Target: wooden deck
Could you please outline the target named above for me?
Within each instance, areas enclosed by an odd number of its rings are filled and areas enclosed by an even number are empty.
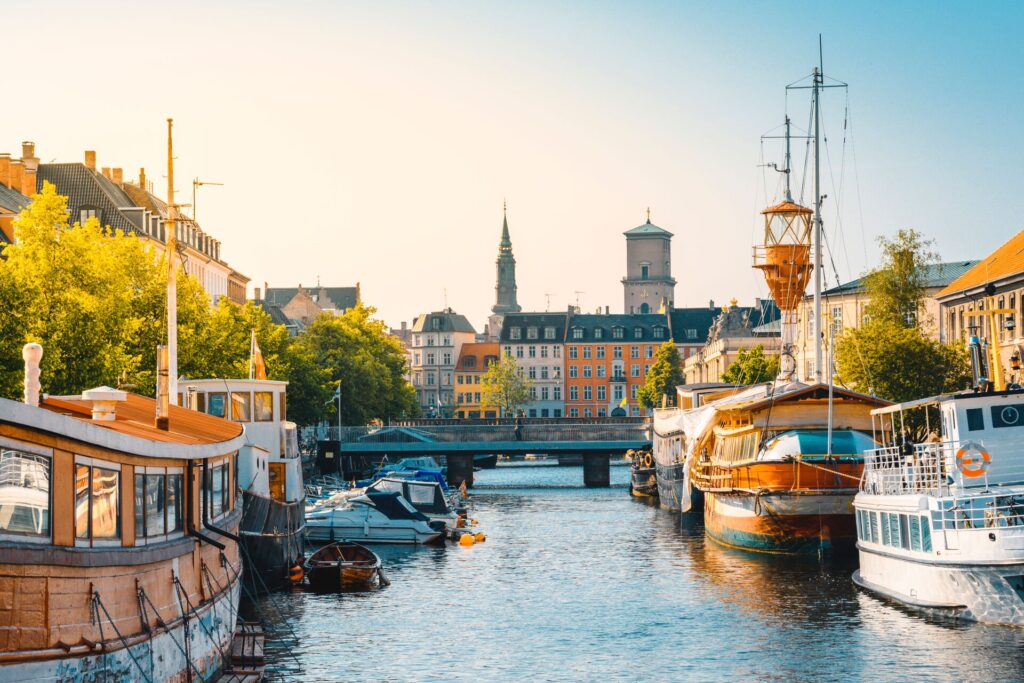
[[[265,637],[260,625],[254,622],[239,622],[232,642],[231,653],[231,665],[223,673],[217,683],[257,683],[263,680],[263,674],[265,665],[264,650],[264,643]]]

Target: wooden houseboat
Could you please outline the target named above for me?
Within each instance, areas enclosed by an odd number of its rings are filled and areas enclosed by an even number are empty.
[[[242,425],[161,402],[161,418],[156,419],[158,401],[104,387],[83,392],[80,396],[39,396],[38,365],[41,347],[27,346],[26,403],[0,399],[0,679],[6,681],[209,681],[223,668],[236,623],[242,566],[236,539],[241,510],[236,500],[236,453],[245,444]]]

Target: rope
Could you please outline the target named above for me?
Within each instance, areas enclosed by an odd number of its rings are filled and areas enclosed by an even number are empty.
[[[298,644],[299,640],[298,635],[292,627],[288,619],[277,603],[265,581],[258,571],[251,572],[257,579],[265,592],[267,598],[277,612],[280,621],[284,625],[292,639]],[[247,596],[259,614],[261,623],[266,631],[272,632],[276,630],[271,622],[264,617],[263,611],[255,597],[249,590],[244,581],[241,585]],[[250,567],[255,566],[245,544],[239,544]],[[294,658],[297,665],[301,667],[301,661],[291,649],[286,648],[286,652]]]
[[[148,683],[152,683],[152,676],[147,676],[145,671],[132,652],[126,640],[120,632],[105,606],[101,600],[98,591],[93,590],[93,608],[95,616],[94,623],[98,623],[100,629],[101,643],[105,641],[103,631],[102,622],[99,618],[99,611],[101,608],[103,612],[121,643],[129,655],[132,661],[139,670],[142,676]],[[107,668],[106,659],[106,650],[104,645],[104,674],[106,679],[106,672]]]
[[[197,619],[198,623],[213,645],[217,648],[221,655],[222,661],[226,662],[230,659],[223,649],[221,645],[206,626],[202,619]],[[187,593],[177,577],[174,577],[174,581],[178,589],[184,596],[185,602],[188,606],[191,613],[198,614],[197,608],[192,605]]]
[[[167,629],[166,623],[160,616],[159,611],[148,597],[144,590],[140,588],[141,598],[150,605],[156,616],[158,626],[165,628],[172,642],[183,655],[186,663],[186,671],[188,676],[188,680],[191,681],[192,671],[201,676],[201,674],[192,662],[190,657],[185,649],[174,639],[172,630]]]

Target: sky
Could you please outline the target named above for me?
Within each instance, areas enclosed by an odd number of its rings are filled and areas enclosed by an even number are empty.
[[[826,282],[845,281],[878,264],[877,238],[911,226],[926,235],[944,260],[979,259],[1023,228],[1024,44],[1018,37],[1024,6],[1016,3],[662,2],[178,2],[170,3],[4,0],[6,69],[0,147],[18,157],[22,140],[32,140],[42,161],[82,161],[84,149],[97,150],[97,166],[123,167],[129,180],[144,166],[159,195],[166,195],[166,117],[174,117],[177,200],[191,203],[192,178],[224,184],[199,188],[197,217],[205,230],[222,241],[222,257],[259,286],[362,286],[363,299],[392,327],[448,304],[481,330],[494,299],[495,267],[504,200],[516,259],[519,301],[526,311],[564,310],[567,304],[621,311],[626,246],[622,232],[642,223],[650,206],[652,222],[672,232],[677,307],[766,297],[767,288],[751,264],[751,246],[760,238],[760,210],[780,199],[780,175],[763,164],[782,161],[782,145],[771,138],[788,111],[802,134],[808,127],[809,95],[784,87],[807,76],[818,59],[818,35],[822,34],[825,75],[850,85],[823,95],[822,212],[831,253]],[[806,142],[794,140],[795,192],[808,203],[814,195],[804,179]]]

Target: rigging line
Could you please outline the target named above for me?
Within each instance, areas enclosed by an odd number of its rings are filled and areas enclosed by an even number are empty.
[[[861,198],[861,190],[859,180],[859,174],[855,146],[855,140],[851,118],[849,121],[849,133],[851,156],[851,161],[853,168],[855,191],[856,189],[858,211],[860,222],[860,232],[863,251],[863,268],[867,268],[868,258],[864,228],[864,223],[863,206]]]
[[[833,203],[836,207],[835,212],[837,227],[833,237],[835,239],[839,238],[842,234],[841,227],[841,215],[839,207],[841,191],[837,189],[833,169],[831,162],[830,149],[828,142],[828,137],[826,133],[824,136],[826,157],[826,163],[833,190],[838,195]],[[837,286],[841,283],[835,261],[835,257],[824,231],[823,232],[823,240],[828,247],[829,258],[835,277]],[[844,240],[839,244],[847,255],[847,262],[849,261],[848,254]]]

